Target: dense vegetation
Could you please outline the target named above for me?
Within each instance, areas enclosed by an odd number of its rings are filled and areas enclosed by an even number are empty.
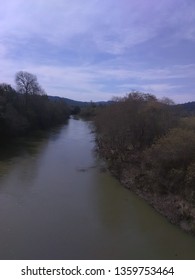
[[[183,113],[177,106],[173,106],[173,102],[169,99],[159,100],[153,95],[134,92],[123,98],[117,98],[114,103],[98,109],[95,119],[95,124],[97,132],[97,144],[100,152],[108,161],[109,167],[115,176],[121,180],[125,186],[133,190],[149,201],[157,209],[165,215],[169,217],[172,222],[176,223],[180,223],[183,228],[195,232],[195,117],[191,115],[183,118]]]
[[[63,101],[59,100],[51,101],[37,82],[37,77],[27,72],[21,72],[16,73],[16,80],[17,90],[13,89],[10,85],[6,84],[0,84],[0,140],[16,136],[23,135],[33,130],[40,129],[45,129],[57,124],[64,122],[68,118],[69,114],[69,110],[67,106]]]

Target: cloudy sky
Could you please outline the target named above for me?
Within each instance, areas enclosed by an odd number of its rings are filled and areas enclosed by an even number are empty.
[[[122,96],[133,90],[138,90],[143,92],[155,94],[159,98],[166,96],[179,103],[195,100],[195,0],[165,0],[161,1],[153,0],[5,0],[0,0],[0,82],[5,82],[14,86],[15,72],[22,70],[27,71],[36,75],[40,84],[49,95],[56,95],[78,100],[89,101],[108,100],[115,96]]]

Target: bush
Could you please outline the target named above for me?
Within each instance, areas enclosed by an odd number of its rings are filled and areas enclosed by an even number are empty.
[[[172,128],[176,123],[177,119],[171,106],[168,105],[159,101],[152,95],[135,92],[130,94],[124,98],[118,98],[110,105],[99,109],[95,121],[97,131],[112,148],[122,152],[124,152],[130,149],[143,150],[150,145],[157,139],[166,133],[168,129]]]
[[[143,164],[146,171],[148,177],[160,191],[167,192],[184,195],[184,196],[189,195],[188,189],[193,187],[195,172],[194,166],[195,156],[195,131],[187,129],[181,128],[174,128],[165,136],[160,139],[148,149],[145,151],[144,164]],[[190,200],[190,197],[187,198]]]

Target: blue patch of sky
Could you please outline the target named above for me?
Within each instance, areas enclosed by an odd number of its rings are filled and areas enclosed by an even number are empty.
[[[54,46],[50,44],[44,40],[40,39],[37,39],[36,37],[32,37],[27,40],[18,40],[16,44],[11,48],[11,52],[9,54],[9,58],[17,61],[24,61],[28,63],[49,64],[58,64],[56,65],[62,64],[60,65],[67,64],[76,64],[77,60],[77,55],[74,50],[69,49],[63,50],[65,49],[61,46]]]
[[[147,66],[165,67],[170,65],[171,66],[175,64],[190,64],[194,62],[194,59],[192,59],[192,53],[194,52],[193,45],[189,42],[182,42],[178,47],[174,45],[166,45],[165,46],[164,41],[160,41],[157,39],[153,39],[148,42],[136,46],[131,48],[131,49],[128,56],[128,60],[133,61],[137,61],[141,62]]]

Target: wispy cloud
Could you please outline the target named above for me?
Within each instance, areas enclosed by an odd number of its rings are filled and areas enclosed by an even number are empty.
[[[181,95],[176,92],[185,92],[185,87],[189,94],[185,96],[190,100],[194,99],[193,90],[195,86],[194,78],[195,72],[195,59],[193,49],[195,42],[195,2],[191,0],[164,0],[160,2],[152,0],[109,0],[101,2],[97,0],[57,0],[27,0],[10,0],[2,3],[0,13],[0,78],[2,82],[13,83],[15,71],[23,70],[30,71],[37,75],[40,82],[49,94],[54,94],[77,99],[106,100],[117,94],[122,94],[133,88],[148,91],[160,95],[164,92],[181,100]]]
[[[195,73],[195,64],[193,65],[182,65],[175,66],[169,69],[146,69],[137,71],[119,68],[114,70],[107,67],[102,68],[102,66],[98,67],[97,65],[79,66],[62,66],[34,65],[30,65],[24,70],[32,72],[37,74],[41,83],[47,91],[54,95],[58,95],[63,96],[65,91],[67,97],[77,99],[77,95],[82,99],[88,100],[91,99],[96,101],[100,99],[105,100],[111,99],[113,95],[119,94],[124,94],[133,90],[138,90],[159,95],[160,97],[172,94],[175,90],[178,92],[185,87],[181,81],[181,79],[189,79],[189,72],[192,77]]]

